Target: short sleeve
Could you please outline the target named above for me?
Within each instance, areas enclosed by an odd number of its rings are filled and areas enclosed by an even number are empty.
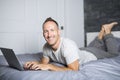
[[[79,53],[78,49],[79,50],[75,42],[71,41],[69,41],[65,43],[64,50],[64,54],[67,64],[70,64],[76,60],[79,60],[79,56],[78,51]]]
[[[48,52],[47,45],[46,43],[43,47],[43,57],[48,58],[50,58],[48,56]]]

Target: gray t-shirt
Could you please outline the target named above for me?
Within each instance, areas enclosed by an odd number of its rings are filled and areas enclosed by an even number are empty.
[[[89,52],[79,50],[79,49],[74,41],[71,40],[66,38],[61,38],[60,44],[58,49],[55,51],[53,51],[51,47],[46,43],[43,48],[43,56],[46,57],[55,62],[61,63],[66,65],[71,63],[78,59],[80,64],[82,64],[89,61],[89,60],[93,60],[92,59],[88,57],[90,57],[93,56],[93,59],[94,59],[94,55],[93,54],[89,54]]]

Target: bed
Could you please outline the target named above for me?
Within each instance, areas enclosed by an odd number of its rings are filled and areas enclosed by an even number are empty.
[[[96,61],[92,61],[84,64],[80,66],[80,70],[78,71],[41,71],[43,70],[35,71],[29,71],[31,70],[25,71],[20,71],[16,69],[9,67],[4,57],[5,56],[0,55],[0,80],[120,80],[120,55],[115,57],[102,59]],[[18,58],[21,63],[22,64],[23,64],[27,61],[38,61],[40,60],[42,56],[42,52],[38,53],[28,54],[21,54],[17,55]],[[51,63],[59,66],[63,66],[63,65],[56,63]]]
[[[78,71],[41,71],[43,70],[33,71],[29,70],[25,71],[20,71],[16,69],[9,67],[3,55],[0,55],[0,80],[120,80],[120,53],[118,56],[110,58],[99,59],[99,60],[89,62],[82,65],[80,65],[80,70]],[[41,60],[42,56],[43,53],[41,52],[37,53],[33,53],[17,54],[17,56],[18,58],[21,63],[22,64],[23,64],[28,61],[37,61]],[[88,45],[95,37],[98,33],[99,32],[89,32],[91,33],[87,33],[87,38],[86,36],[87,42]],[[116,37],[120,37],[120,35],[118,35],[120,32],[116,32],[114,33],[113,31],[113,33]],[[64,66],[62,64],[54,63],[52,61],[52,64],[60,66]]]

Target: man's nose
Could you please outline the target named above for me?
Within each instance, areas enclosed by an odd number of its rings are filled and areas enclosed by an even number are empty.
[[[49,38],[51,36],[51,32],[49,30],[48,34]]]

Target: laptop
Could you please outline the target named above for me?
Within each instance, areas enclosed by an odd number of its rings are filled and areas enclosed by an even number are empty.
[[[25,70],[24,69],[23,67],[18,60],[13,50],[12,49],[4,48],[0,48],[0,49],[4,56],[10,67],[17,69],[21,71]]]

